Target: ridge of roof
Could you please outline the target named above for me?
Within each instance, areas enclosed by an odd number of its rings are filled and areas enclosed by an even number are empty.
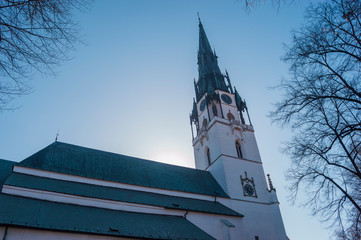
[[[74,195],[78,196],[123,202],[163,207],[169,209],[183,210],[231,216],[243,217],[244,216],[218,202],[176,196],[172,196],[156,193],[134,190],[100,186],[83,183],[59,180],[49,178],[17,173],[12,173],[7,179],[4,185],[19,187],[57,193]]]
[[[194,225],[183,217],[129,212],[75,205],[62,203],[58,203],[10,195],[0,194],[0,224],[58,231],[70,231],[80,233],[103,235],[108,235],[125,237],[147,239],[184,239],[214,240],[214,238]]]
[[[61,173],[103,180],[123,183],[140,186],[171,190],[229,198],[229,197],[214,178],[210,172],[201,170],[178,166],[114,153],[83,147],[61,142],[55,142],[20,162],[16,165],[20,166]]]

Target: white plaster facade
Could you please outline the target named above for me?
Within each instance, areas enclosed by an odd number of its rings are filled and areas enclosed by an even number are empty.
[[[134,238],[130,239],[129,238],[111,237],[96,235],[65,232],[59,232],[43,230],[32,229],[26,228],[8,227],[0,226],[0,238],[6,240],[72,240],[76,239],[79,240],[100,240],[98,239],[107,240],[134,240]]]
[[[241,221],[237,221],[233,231],[240,235],[233,236],[229,239],[266,240],[288,240],[283,223],[276,194],[275,189],[269,189],[265,175],[253,128],[250,124],[242,124],[240,116],[235,101],[235,94],[216,90],[216,93],[220,95],[225,94],[232,98],[232,104],[227,104],[222,100],[212,102],[218,108],[215,115],[209,104],[202,112],[200,108],[200,104],[206,97],[206,93],[197,104],[199,116],[198,115],[199,127],[197,135],[193,140],[193,144],[196,168],[202,170],[208,170],[232,199],[219,199],[220,202],[234,210],[241,213],[245,216]],[[247,194],[245,187],[245,183],[242,184],[242,178],[249,180],[254,190],[254,194]],[[240,143],[241,154],[237,152],[236,143]],[[227,113],[231,113],[234,118],[227,118]],[[209,151],[210,159],[207,155],[207,151]]]

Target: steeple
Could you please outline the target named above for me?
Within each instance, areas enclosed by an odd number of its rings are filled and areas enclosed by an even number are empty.
[[[259,151],[252,124],[250,120],[246,102],[232,84],[227,69],[223,75],[218,66],[216,52],[212,49],[200,20],[199,21],[199,37],[198,66],[199,76],[198,81],[194,80],[195,93],[196,97],[193,101],[193,108],[190,117],[190,122],[192,134],[192,142],[194,153],[195,165],[197,169],[210,172],[230,198],[228,203],[231,208],[240,212],[247,212],[247,217],[238,223],[235,219],[229,219],[231,223],[225,226],[234,228],[228,231],[228,236],[217,236],[216,239],[262,239],[283,240],[288,239],[285,232],[275,190],[270,179],[267,184]],[[265,223],[259,228],[259,218]],[[216,201],[223,201],[217,197]]]
[[[247,112],[248,122],[252,126],[249,116],[245,100],[242,99],[236,89],[233,90],[228,72],[225,69],[225,74],[222,74],[219,67],[215,50],[212,49],[199,16],[199,38],[198,61],[198,69],[199,77],[197,82],[194,78],[195,100],[193,103],[193,109],[190,115],[190,119],[193,135],[193,126],[197,131],[197,136],[201,133],[207,122],[209,122],[215,117],[221,118],[229,120],[230,118],[233,122],[238,122],[241,124],[247,124],[243,114]]]
[[[198,81],[195,85],[195,87],[197,102],[206,92],[209,96],[213,96],[215,90],[221,90],[226,92],[230,92],[229,89],[224,80],[224,77],[219,68],[217,58],[214,50],[213,52],[200,19],[199,20],[199,39],[198,62],[198,67],[199,77]]]

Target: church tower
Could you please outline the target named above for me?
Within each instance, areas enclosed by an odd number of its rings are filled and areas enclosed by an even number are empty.
[[[237,90],[233,88],[227,70],[223,75],[218,65],[218,57],[211,47],[202,24],[199,19],[198,81],[194,81],[195,95],[193,102],[193,109],[190,117],[192,132],[195,163],[197,169],[209,171],[232,200],[227,205],[233,209],[245,215],[244,222],[243,239],[287,239],[275,190],[268,175],[268,185],[265,175],[252,124],[248,113],[248,109],[245,100],[241,98]]]

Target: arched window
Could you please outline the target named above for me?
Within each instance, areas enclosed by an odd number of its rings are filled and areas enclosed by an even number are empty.
[[[209,165],[211,165],[211,161],[210,152],[209,148],[206,149],[206,154],[207,160]]]
[[[241,147],[240,143],[237,141],[236,140],[236,145],[237,155],[239,158],[243,158],[242,154]]]
[[[207,119],[204,118],[204,119],[202,123],[202,127],[205,129],[208,123]]]

